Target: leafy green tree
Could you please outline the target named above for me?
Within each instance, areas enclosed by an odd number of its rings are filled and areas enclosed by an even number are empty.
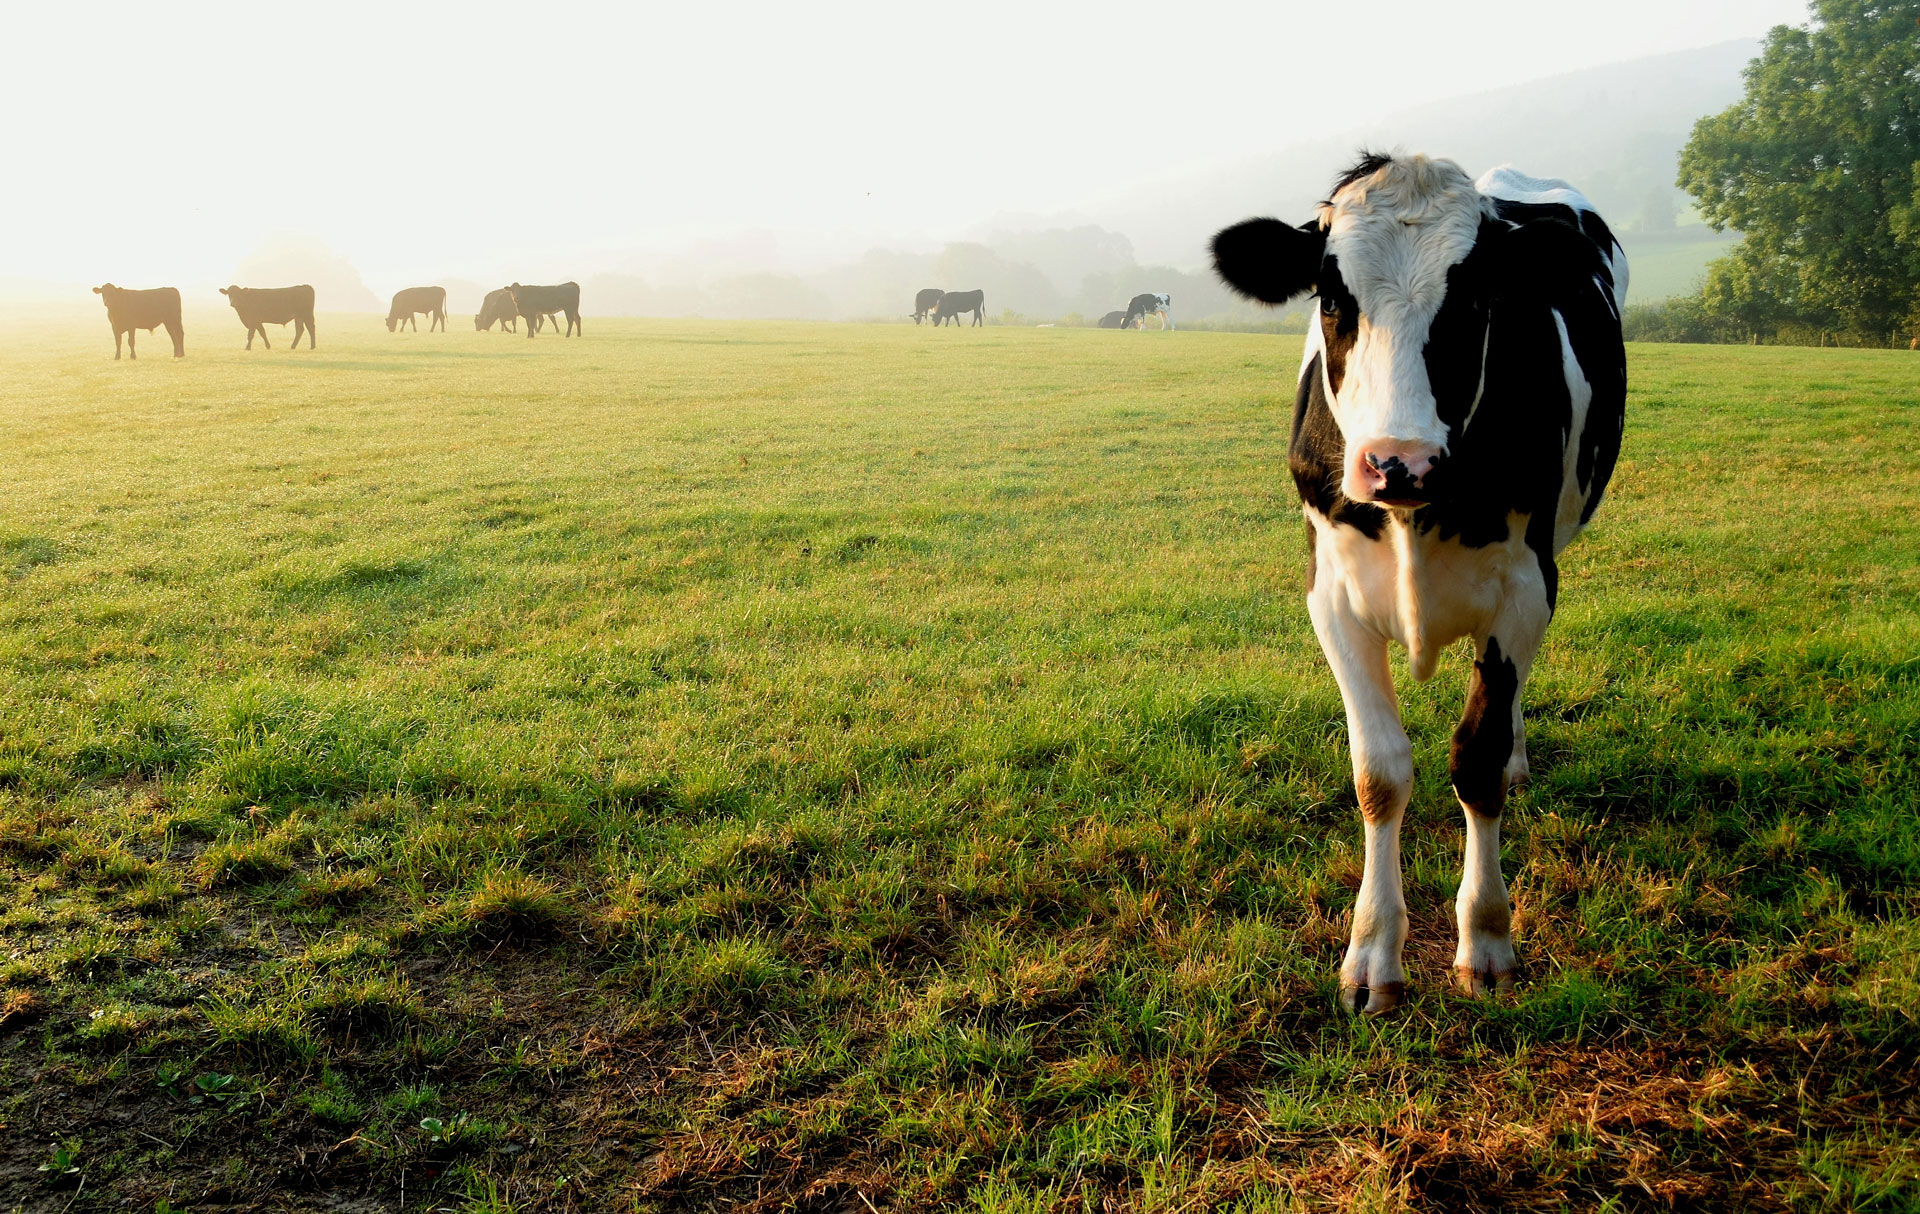
[[[1776,27],[1746,74],[1746,96],[1732,108],[1698,122],[1681,157],[1678,184],[1697,198],[1704,216],[1718,230],[1737,229],[1746,239],[1714,267],[1706,292],[1708,307],[1761,337],[1784,318],[1816,327],[1837,327],[1880,341],[1920,331],[1920,0],[1814,0],[1809,27]]]

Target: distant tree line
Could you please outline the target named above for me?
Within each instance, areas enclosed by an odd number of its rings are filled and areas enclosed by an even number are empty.
[[[1920,347],[1920,0],[1814,0],[1808,27],[1776,27],[1746,71],[1746,94],[1737,105],[1699,122],[1681,155],[1678,184],[1696,198],[1704,218],[1717,230],[1736,229],[1744,238],[1711,266],[1698,294],[1627,310],[1628,339]]]

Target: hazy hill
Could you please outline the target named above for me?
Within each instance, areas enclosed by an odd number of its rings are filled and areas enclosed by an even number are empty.
[[[1276,108],[1276,150],[1203,172],[1158,181],[1086,210],[1105,226],[1126,233],[1141,259],[1194,267],[1205,262],[1205,242],[1219,227],[1256,213],[1303,219],[1360,147],[1411,149],[1453,158],[1474,174],[1507,162],[1535,175],[1564,177],[1583,189],[1626,240],[1630,254],[1639,246],[1662,251],[1675,243],[1716,245],[1726,240],[1698,226],[1686,232],[1687,197],[1674,186],[1678,154],[1697,119],[1731,105],[1742,94],[1742,69],[1760,51],[1756,38],[1621,63],[1423,106],[1366,126],[1302,135],[1299,123],[1312,107],[1294,102]]]

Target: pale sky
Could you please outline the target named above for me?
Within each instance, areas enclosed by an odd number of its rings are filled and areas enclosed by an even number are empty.
[[[1439,99],[1806,23],[1805,0],[1613,0],[1605,6],[1396,0],[1350,3],[933,2],[608,5],[566,0],[447,4],[195,3],[79,4],[25,0],[7,7],[1,56],[0,276],[134,285],[224,283],[244,256],[273,234],[312,235],[355,263],[376,292],[437,276],[538,281],[581,276],[639,249],[664,250],[751,230],[774,233],[786,261],[810,265],[872,246],[948,240],[999,211],[1093,210],[1101,199],[1179,169],[1256,155]]]

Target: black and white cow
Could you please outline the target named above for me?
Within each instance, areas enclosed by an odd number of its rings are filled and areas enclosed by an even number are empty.
[[[1164,331],[1175,328],[1170,318],[1170,296],[1166,294],[1143,293],[1131,298],[1121,328],[1143,328],[1146,316],[1158,314]]]
[[[1507,790],[1527,778],[1521,692],[1557,602],[1557,554],[1582,530],[1599,504],[1620,450],[1626,386],[1620,315],[1629,277],[1624,252],[1590,204],[1570,186],[1497,168],[1476,183],[1447,160],[1368,155],[1340,179],[1314,218],[1299,226],[1255,218],[1218,233],[1213,242],[1215,265],[1230,287],[1271,304],[1312,292],[1320,301],[1303,353],[1288,458],[1307,520],[1309,612],[1346,704],[1357,798],[1365,826],[1365,866],[1341,977],[1342,999],[1353,1011],[1386,1012],[1402,999],[1408,922],[1400,875],[1399,830],[1414,782],[1410,746],[1398,712],[1387,659],[1390,641],[1404,645],[1415,680],[1430,678],[1446,646],[1468,637],[1476,648],[1465,713],[1451,741],[1451,779],[1466,818],[1465,865],[1457,899],[1456,980],[1471,993],[1511,989],[1514,967],[1509,901],[1499,865],[1499,827]]]

